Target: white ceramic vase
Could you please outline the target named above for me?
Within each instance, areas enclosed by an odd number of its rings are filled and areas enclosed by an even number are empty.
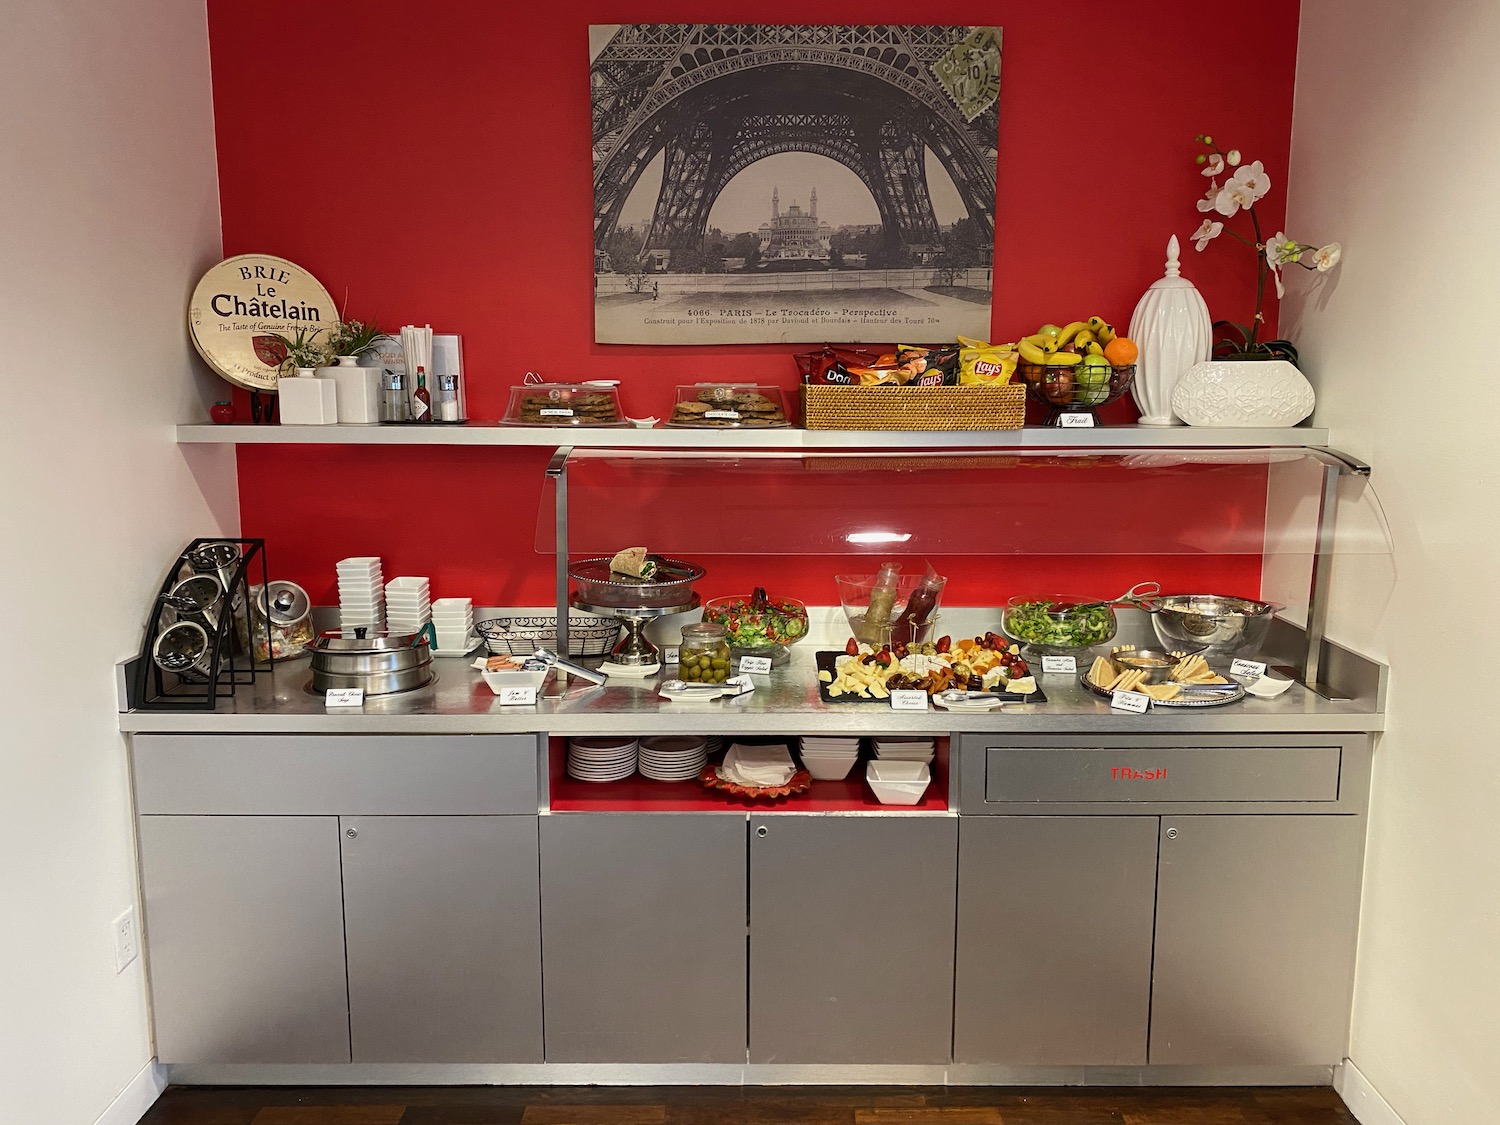
[[[1209,358],[1212,344],[1212,324],[1206,304],[1194,285],[1180,274],[1178,238],[1174,234],[1168,242],[1165,275],[1150,286],[1137,305],[1130,322],[1129,337],[1139,348],[1132,394],[1141,412],[1140,425],[1181,425],[1172,408],[1173,390],[1184,373],[1193,365]]]
[[[318,377],[315,368],[297,368],[297,377],[278,379],[278,396],[281,423],[285,425],[319,425],[334,424],[338,422],[336,385],[332,379]]]
[[[1311,415],[1315,405],[1315,393],[1310,383],[1293,364],[1285,360],[1231,360],[1199,363],[1190,368],[1174,389],[1171,409],[1189,425],[1212,427],[1286,427],[1295,425]]]
[[[340,423],[377,424],[380,420],[381,392],[379,368],[359,366],[359,356],[338,356],[336,367],[320,369],[320,374],[325,372],[335,381],[337,396],[337,412]]]

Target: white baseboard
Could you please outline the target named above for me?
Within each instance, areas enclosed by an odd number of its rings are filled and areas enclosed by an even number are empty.
[[[1403,1120],[1351,1060],[1346,1059],[1335,1071],[1333,1086],[1354,1117],[1363,1125],[1406,1125]]]
[[[96,1120],[95,1125],[136,1125],[156,1101],[168,1084],[166,1068],[152,1058],[140,1071]]]

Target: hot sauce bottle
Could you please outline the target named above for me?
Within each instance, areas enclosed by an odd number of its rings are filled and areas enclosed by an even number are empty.
[[[417,366],[417,385],[412,398],[412,420],[425,422],[431,420],[431,397],[426,385],[425,367]]]

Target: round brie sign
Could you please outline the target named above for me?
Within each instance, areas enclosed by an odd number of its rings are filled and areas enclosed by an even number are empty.
[[[339,321],[333,301],[321,283],[291,261],[269,255],[247,254],[225,260],[205,273],[193,293],[188,314],[190,332],[197,351],[215,371],[233,383],[251,390],[274,391],[287,350],[276,336],[292,336],[298,328],[319,331],[321,342]]]

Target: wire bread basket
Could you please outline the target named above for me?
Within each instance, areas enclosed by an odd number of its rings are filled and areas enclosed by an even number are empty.
[[[551,647],[556,639],[557,615],[501,617],[478,622],[475,627],[485,641],[488,652],[493,655],[531,655],[540,647]],[[568,617],[569,657],[597,657],[609,654],[621,629],[620,620],[576,615]]]

